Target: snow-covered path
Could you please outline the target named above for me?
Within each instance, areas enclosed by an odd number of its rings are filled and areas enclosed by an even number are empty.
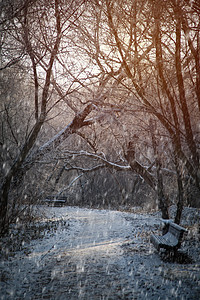
[[[62,220],[67,225],[61,225],[55,232],[47,234],[43,239],[33,241],[13,257],[3,263],[9,275],[7,279],[0,286],[2,291],[0,299],[75,299],[159,299],[161,293],[163,299],[196,299],[196,288],[193,298],[186,294],[191,292],[191,285],[185,285],[185,290],[179,284],[178,288],[176,278],[170,281],[165,275],[166,265],[160,259],[149,242],[150,231],[160,224],[160,220],[148,215],[141,215],[105,210],[83,209],[72,207],[52,208],[48,207],[46,212],[49,218]],[[180,298],[183,293],[185,298]]]
[[[93,256],[106,256],[119,255],[123,252],[120,246],[125,242],[132,241],[134,238],[136,243],[145,241],[139,235],[146,229],[146,226],[150,226],[153,228],[155,224],[160,224],[160,220],[149,216],[124,213],[116,211],[86,209],[74,207],[52,208],[47,208],[49,218],[67,220],[69,223],[69,229],[66,225],[66,228],[62,227],[56,231],[54,235],[47,239],[35,244],[32,255],[39,255],[43,259],[47,254],[55,256],[67,255],[82,260],[85,258]]]

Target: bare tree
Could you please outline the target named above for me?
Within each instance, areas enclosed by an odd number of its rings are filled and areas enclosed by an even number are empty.
[[[6,8],[6,18],[2,19],[1,53],[10,53],[10,57],[5,58],[1,63],[1,70],[4,71],[17,64],[20,59],[31,75],[34,88],[34,123],[28,133],[24,143],[5,176],[1,191],[1,221],[5,228],[9,191],[11,184],[16,183],[35,162],[40,162],[52,149],[56,149],[74,132],[86,137],[90,151],[78,148],[79,154],[71,150],[75,156],[82,155],[95,161],[87,167],[82,165],[67,164],[69,157],[63,160],[62,170],[75,170],[79,172],[77,179],[88,172],[107,167],[122,170],[131,170],[144,179],[151,189],[159,191],[158,195],[163,201],[163,216],[167,217],[167,198],[164,194],[164,169],[176,173],[179,195],[179,214],[176,221],[180,221],[181,209],[183,202],[184,179],[189,175],[199,189],[199,129],[197,125],[199,121],[199,19],[197,1],[191,8],[188,1],[168,1],[162,2],[155,0],[129,1],[110,0],[102,1],[73,1],[65,4],[62,0],[44,1],[19,1],[20,5],[12,8],[12,13]],[[64,106],[68,114],[68,123],[61,119],[58,133],[49,139],[41,138],[39,148],[35,145],[42,128],[50,119],[54,119],[62,110]],[[149,123],[151,118],[156,119],[159,132],[159,146],[155,147],[156,134],[150,134]],[[6,52],[6,47],[15,42],[17,46],[14,55],[11,50]],[[172,157],[158,155],[167,146],[168,153],[172,153]],[[139,154],[134,150],[136,146],[141,149]],[[140,137],[137,141],[133,138],[136,135]],[[155,158],[152,153],[153,141]],[[157,172],[153,169],[155,163]],[[51,160],[55,163],[52,155]]]
[[[161,3],[156,1],[111,1],[99,2],[93,1],[90,7],[92,13],[89,17],[95,29],[85,26],[87,19],[79,19],[82,23],[81,30],[84,42],[84,47],[80,44],[79,48],[93,60],[98,70],[99,90],[102,94],[105,90],[109,96],[104,104],[119,108],[118,121],[125,113],[128,120],[132,115],[134,122],[137,111],[138,122],[144,116],[149,119],[152,115],[157,118],[159,126],[166,136],[175,156],[176,166],[171,160],[171,168],[179,169],[179,181],[187,174],[192,177],[198,189],[199,187],[199,160],[198,147],[199,133],[196,125],[199,121],[199,116],[196,112],[198,107],[198,63],[199,59],[198,36],[199,16],[190,9],[187,2],[175,1]],[[136,164],[132,164],[133,170],[144,177],[145,172],[144,168],[137,168]],[[136,129],[135,123],[132,122],[132,127],[126,128],[130,131]],[[152,187],[159,182],[153,179]],[[179,191],[183,190],[179,183]],[[190,36],[194,38],[193,43]]]
[[[26,56],[23,62],[25,67],[30,60],[31,66],[28,72],[33,75],[34,99],[34,111],[35,121],[33,125],[29,130],[25,139],[21,147],[17,151],[9,168],[5,169],[4,176],[1,187],[0,215],[1,229],[3,233],[7,228],[9,192],[12,184],[17,184],[22,167],[23,169],[23,175],[26,171],[25,162],[32,160],[32,163],[43,152],[48,152],[50,146],[54,146],[81,127],[90,124],[84,120],[90,112],[92,108],[91,104],[86,105],[82,112],[76,113],[72,122],[53,139],[37,151],[37,155],[29,153],[34,147],[39,134],[43,126],[51,112],[62,99],[59,98],[51,100],[54,95],[51,86],[59,87],[55,83],[55,77],[52,83],[52,77],[56,67],[56,61],[58,61],[58,55],[63,48],[62,39],[66,34],[72,23],[74,23],[81,13],[81,7],[85,1],[80,3],[75,1],[71,7],[62,6],[60,0],[50,1],[20,1],[20,8],[12,6],[13,3],[8,3],[10,6],[5,8],[5,19],[3,14],[2,24],[6,23],[5,29],[6,35],[6,42],[3,46],[6,55],[6,47],[12,42],[16,42],[15,54],[21,47]],[[5,62],[0,69],[4,70],[9,67],[11,67],[16,59],[8,58],[4,56]],[[64,98],[73,91],[68,89],[62,98]],[[75,72],[74,78],[78,76]],[[70,82],[69,86],[73,85]]]

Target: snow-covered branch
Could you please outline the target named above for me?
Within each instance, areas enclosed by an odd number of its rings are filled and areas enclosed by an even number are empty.
[[[93,105],[92,104],[88,104],[84,109],[84,110],[75,115],[74,119],[63,129],[51,139],[44,144],[39,148],[39,152],[47,151],[57,148],[57,146],[63,142],[69,135],[73,133],[80,128],[87,125],[92,124],[93,121],[91,120],[86,120],[85,122],[85,119],[92,110],[93,109]]]
[[[63,152],[69,154],[76,156],[85,156],[100,160],[104,162],[106,166],[114,168],[114,169],[122,171],[123,170],[131,170],[141,176],[148,185],[155,190],[157,185],[157,181],[155,177],[147,170],[149,169],[143,166],[134,158],[128,157],[126,154],[126,158],[129,164],[130,165],[121,165],[118,163],[111,162],[107,160],[105,154],[103,153],[99,154],[91,153],[86,151],[80,150],[82,151],[67,151],[69,150]]]
[[[101,153],[101,155],[96,154],[81,150],[82,151],[72,151],[66,150],[68,151],[64,151],[64,153],[71,154],[75,156],[85,156],[94,158],[100,160],[104,162],[106,166],[112,167],[117,170],[129,170],[132,168],[128,165],[121,165],[117,163],[112,162],[107,160],[105,154]]]
[[[83,176],[83,173],[81,173],[81,174],[74,178],[69,184],[70,185],[68,185],[59,192],[56,196],[57,199],[63,192],[64,192],[70,188],[79,178]]]
[[[75,166],[67,167],[64,168],[65,171],[69,171],[73,170],[82,171],[80,172],[85,173],[95,171],[99,169],[105,168],[107,166],[104,164],[99,164],[101,165],[97,165],[90,168],[84,168]]]
[[[89,103],[83,110],[76,114],[71,122],[64,128],[60,131],[52,138],[45,143],[37,150],[31,153],[30,154],[27,158],[24,164],[27,168],[27,164],[30,165],[34,164],[35,161],[38,160],[51,150],[55,149],[65,140],[72,134],[76,132],[76,131],[84,126],[90,125],[94,121],[90,120],[85,120],[85,119],[90,113],[93,109],[93,103]]]

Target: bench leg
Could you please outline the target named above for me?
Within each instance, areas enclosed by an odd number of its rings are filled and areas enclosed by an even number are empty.
[[[162,253],[160,253],[162,259],[167,262],[175,262],[177,257],[178,253],[177,249],[172,249],[168,250],[163,250]]]
[[[162,229],[162,235],[165,235],[169,230],[169,223],[164,224],[164,227]]]

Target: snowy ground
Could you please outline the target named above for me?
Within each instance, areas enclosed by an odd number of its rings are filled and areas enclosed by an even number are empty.
[[[24,240],[22,250],[14,252],[13,256],[2,256],[0,260],[0,299],[35,299],[92,299],[172,299],[200,299],[200,255],[199,240],[187,235],[182,251],[189,254],[193,261],[186,264],[164,262],[149,242],[151,232],[160,229],[161,222],[158,215],[139,214],[102,210],[87,209],[72,207],[53,208],[49,207],[39,207],[45,209],[49,219],[59,222],[55,230],[46,230],[43,238],[35,239],[28,243]]]

